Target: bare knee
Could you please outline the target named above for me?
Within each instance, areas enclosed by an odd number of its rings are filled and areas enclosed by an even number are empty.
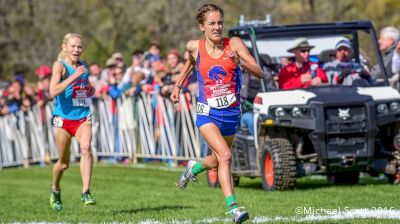
[[[219,155],[219,159],[218,162],[222,164],[230,164],[232,159],[232,153],[228,150],[224,152]]]
[[[60,165],[60,169],[63,171],[67,170],[69,167],[69,163],[68,162],[64,162],[60,161],[59,163]]]
[[[91,155],[91,151],[90,144],[82,144],[80,145],[81,155],[83,157],[90,157]]]

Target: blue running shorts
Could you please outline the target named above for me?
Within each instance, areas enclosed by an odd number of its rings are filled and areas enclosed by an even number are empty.
[[[196,121],[196,125],[199,129],[202,125],[209,123],[212,123],[216,125],[220,130],[222,135],[225,136],[231,136],[235,134],[238,128],[241,113],[239,105],[238,107],[227,108],[221,109],[210,108],[210,110],[209,115],[197,114]]]

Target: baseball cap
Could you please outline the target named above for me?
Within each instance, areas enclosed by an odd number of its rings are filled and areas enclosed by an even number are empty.
[[[339,39],[336,43],[335,46],[335,50],[337,50],[341,47],[345,47],[351,50],[352,50],[352,46],[350,41],[349,40],[349,39],[342,37],[344,38]]]
[[[106,63],[106,67],[111,67],[117,65],[117,63],[116,59],[111,57],[112,58],[107,59]]]
[[[118,52],[112,54],[111,58],[116,59],[124,60],[122,53]]]
[[[49,76],[51,74],[51,70],[49,66],[45,65],[40,66],[38,69],[35,70],[36,75],[40,77],[40,78],[44,78]]]

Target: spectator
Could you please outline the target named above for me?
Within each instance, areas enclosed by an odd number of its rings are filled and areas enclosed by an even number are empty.
[[[115,52],[117,53],[113,53],[111,57],[113,59],[114,59],[118,67],[123,67],[125,70],[125,64],[123,56],[120,52]]]
[[[394,27],[384,27],[380,32],[379,40],[378,41],[380,50],[382,54],[384,66],[384,68],[386,71],[388,78],[391,79],[396,72],[395,70],[394,72],[392,66],[393,62],[393,57],[397,60],[395,54],[394,56],[395,49],[399,40],[400,34],[399,30]],[[383,75],[378,64],[376,64],[371,70],[371,75],[376,79],[382,79]],[[393,63],[395,64],[400,63],[397,61]]]
[[[106,68],[102,70],[100,77],[101,81],[107,83],[110,77],[113,76],[114,71],[112,71],[116,68],[117,64],[117,61],[113,58],[108,58],[106,62]]]
[[[22,103],[22,97],[23,85],[21,81],[15,80],[14,80],[8,87],[6,91],[3,93],[4,103],[3,107],[1,109],[1,114],[4,115],[11,113],[15,113],[19,111]]]
[[[179,51],[176,49],[170,49],[167,55],[167,72],[173,75],[179,75],[179,74],[183,68],[184,65],[182,61],[181,62],[181,57]]]
[[[103,87],[107,85],[107,83],[103,80],[101,80],[101,76],[102,70],[101,65],[96,62],[92,62],[89,67],[90,72],[89,81],[91,85],[95,88],[95,92],[93,96],[95,99],[99,99],[101,96],[101,90]]]
[[[400,42],[397,43],[396,49],[393,55],[392,68],[393,74],[394,74],[389,80],[390,84],[398,89],[400,88],[399,84],[400,68]]]
[[[310,56],[310,50],[315,47],[310,45],[307,39],[303,38],[296,39],[293,47],[287,50],[289,52],[295,54],[295,62],[290,63],[281,70],[279,74],[279,87],[282,89],[289,89],[306,88],[310,86],[318,86],[328,81],[325,72],[320,68],[319,64],[314,62],[310,62],[309,58]]]
[[[152,63],[156,61],[161,60],[160,51],[161,51],[160,47],[161,46],[157,43],[154,42],[150,44],[149,50],[145,53],[145,57],[144,66],[146,68],[150,68],[151,64]]]
[[[345,85],[352,85],[353,81],[361,78],[359,74],[365,74],[362,66],[358,63],[352,60],[351,56],[353,52],[351,43],[348,39],[343,37],[338,40],[335,44],[335,59],[332,61],[325,64],[323,68],[327,75],[328,79],[331,84],[337,84],[339,83]],[[368,73],[366,78],[370,79]]]
[[[130,87],[127,91],[127,95],[130,96],[136,96],[140,94],[141,90],[142,81],[145,80],[145,75],[144,73],[140,71],[135,71],[137,72],[132,72],[131,77],[131,89]]]
[[[37,102],[39,106],[41,109],[41,115],[44,122],[45,120],[45,105],[52,99],[49,93],[49,87],[50,83],[51,71],[50,67],[46,65],[42,65],[42,66],[35,70],[35,72],[38,77],[37,88],[38,88],[37,93]]]
[[[172,90],[173,86],[177,80],[178,77],[183,67],[183,62],[181,62],[180,54],[178,50],[176,49],[172,49],[168,51],[167,58],[166,73],[162,80],[163,85],[161,89],[161,94],[164,96],[169,97],[169,95],[168,95]],[[186,83],[185,87],[187,85],[187,81]]]
[[[149,69],[145,68],[143,64],[144,60],[144,52],[141,50],[135,50],[132,54],[132,61],[130,66],[126,69],[123,80],[125,82],[130,82],[131,80],[132,74],[135,74],[136,72],[140,72],[144,74],[146,78],[141,81],[141,85],[145,83],[147,79],[149,79],[151,72]]]
[[[124,71],[124,67],[119,64],[114,69],[112,73],[109,78],[109,85],[107,89],[107,93],[111,98],[112,125],[113,129],[114,143],[114,153],[121,153],[121,144],[119,132],[118,110],[117,105],[117,99],[130,87],[130,83],[124,83],[123,80]],[[114,157],[109,160],[114,163],[119,162],[123,162],[123,157]]]

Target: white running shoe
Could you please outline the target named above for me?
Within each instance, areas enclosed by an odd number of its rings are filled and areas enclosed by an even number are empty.
[[[232,220],[235,224],[239,224],[244,222],[250,219],[248,212],[244,211],[246,210],[241,210],[245,208],[243,207],[238,207],[234,209],[233,209],[225,214],[230,214],[232,216]]]
[[[190,181],[197,182],[197,180],[196,176],[191,173],[192,170],[194,166],[197,162],[193,160],[189,160],[187,165],[185,169],[181,175],[179,179],[177,184],[178,188],[182,190],[186,188],[186,187],[189,182]]]

